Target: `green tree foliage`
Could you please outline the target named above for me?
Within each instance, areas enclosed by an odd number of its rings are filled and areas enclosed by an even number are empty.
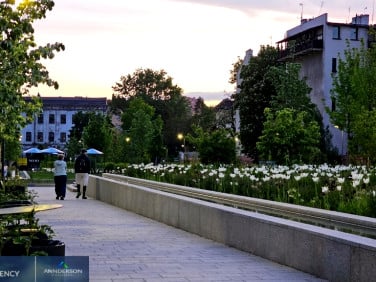
[[[265,120],[264,111],[266,107],[270,107],[270,103],[273,96],[277,93],[270,79],[272,78],[268,74],[271,68],[278,65],[278,52],[274,47],[268,46],[261,46],[260,51],[256,57],[252,57],[248,65],[242,66],[240,76],[242,80],[240,87],[240,92],[234,96],[235,106],[239,111],[241,123],[240,124],[240,139],[245,153],[257,160],[256,144],[263,128],[263,124]]]
[[[103,152],[107,154],[107,150],[110,145],[110,142],[112,134],[112,126],[111,122],[108,117],[100,113],[94,114],[96,113],[89,113],[89,121],[87,125],[84,129],[82,135],[83,143],[86,148],[94,148]]]
[[[182,94],[182,89],[172,83],[172,78],[168,76],[164,70],[156,71],[149,69],[138,69],[133,74],[129,74],[121,77],[120,81],[113,86],[114,93],[112,99],[111,110],[115,112],[127,112],[129,105],[133,98],[139,98],[155,109],[155,117],[160,116],[163,122],[162,137],[162,141],[167,147],[169,153],[175,153],[175,149],[177,145],[176,135],[180,132],[186,132],[189,128],[189,121],[191,117],[188,101]]]
[[[53,10],[54,2],[46,0],[26,1],[21,2],[17,7],[14,1],[9,0],[0,2],[0,105],[1,109],[0,122],[0,137],[4,140],[14,140],[18,139],[20,129],[33,120],[35,114],[41,110],[41,104],[39,100],[34,98],[29,101],[24,100],[23,95],[28,94],[30,88],[40,84],[44,84],[58,88],[58,83],[50,78],[47,70],[41,62],[44,59],[52,59],[57,51],[64,50],[64,45],[60,43],[48,44],[44,46],[37,46],[33,37],[34,32],[33,23],[37,20],[45,18],[47,11]]]
[[[239,56],[234,64],[232,64],[233,68],[230,70],[230,74],[229,83],[233,84],[237,83],[237,79],[238,73],[242,66],[243,62],[243,61]]]
[[[225,164],[234,163],[236,158],[235,147],[235,139],[231,136],[227,130],[223,129],[219,129],[208,132],[202,128],[198,127],[194,127],[194,132],[187,135],[187,140],[196,147],[200,157],[201,162],[205,164],[211,164],[209,163],[220,164]]]
[[[155,109],[140,98],[133,98],[130,103],[128,109],[122,116],[123,128],[125,131],[124,143],[125,147],[125,161],[133,163],[149,162],[153,159],[159,159],[165,155],[161,140],[162,140],[161,134],[163,125],[163,122],[159,116],[155,116]]]
[[[331,145],[330,137],[324,128],[322,121],[322,117],[315,104],[312,103],[309,95],[311,90],[311,89],[306,82],[306,78],[300,78],[300,73],[301,65],[296,63],[288,63],[284,65],[276,67],[272,67],[269,73],[272,82],[276,90],[276,95],[272,98],[271,105],[271,111],[276,112],[288,108],[295,110],[297,112],[306,112],[306,120],[316,121],[320,126],[320,142],[319,147],[322,154],[320,155],[325,156],[330,151]]]
[[[350,152],[356,152],[356,156],[360,157],[371,162],[372,163],[376,162],[376,109],[374,110],[361,112],[353,122],[353,132],[355,133],[349,145]]]
[[[271,108],[275,111],[281,110],[285,108],[289,108],[293,109],[297,111],[305,111],[311,115],[314,119],[317,113],[315,106],[311,101],[309,95],[311,88],[307,84],[304,78],[300,80],[299,73],[302,65],[295,63],[289,63],[284,65],[276,67],[272,67],[269,72],[270,77],[271,75],[271,80],[276,90],[276,95],[272,97]]]
[[[264,124],[262,135],[257,143],[257,148],[260,153],[260,157],[266,160],[273,160],[280,164],[307,163],[311,163],[317,160],[320,152],[318,148],[318,144],[320,135],[319,130],[319,126],[316,121],[312,120],[311,118],[307,118],[308,114],[303,111],[299,112],[295,110],[287,108],[282,109],[274,113],[271,109],[267,108],[265,112],[267,118]]]
[[[72,121],[73,125],[71,129],[70,130],[70,136],[69,134],[70,139],[74,139],[78,140],[78,141],[82,139],[82,134],[84,130],[84,128],[89,124],[90,116],[94,113],[79,111],[72,116]]]
[[[205,105],[204,100],[200,97],[199,97],[196,102],[194,109],[194,115],[193,113],[191,124],[194,126],[200,127],[204,129],[206,131],[210,131],[214,129],[216,124],[216,118],[215,113],[216,115],[214,108],[209,107]]]
[[[332,100],[334,104],[335,111],[327,110],[332,122],[342,130],[348,133],[349,139],[349,155],[361,155],[370,154],[375,155],[373,145],[362,138],[367,136],[365,129],[366,127],[372,137],[375,125],[372,125],[367,119],[373,120],[373,116],[376,109],[376,49],[373,45],[371,48],[366,48],[362,42],[361,48],[348,48],[344,53],[344,58],[339,57],[338,68],[338,72],[333,78]]]

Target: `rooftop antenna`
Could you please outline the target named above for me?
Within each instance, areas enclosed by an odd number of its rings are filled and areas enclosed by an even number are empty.
[[[321,1],[319,13],[319,17],[320,16],[324,3],[324,1]]]
[[[346,21],[347,24],[349,21],[351,8],[349,5],[348,12],[348,17]]]
[[[303,17],[303,3],[299,3],[299,4],[301,7],[301,18],[300,19],[302,23]]]

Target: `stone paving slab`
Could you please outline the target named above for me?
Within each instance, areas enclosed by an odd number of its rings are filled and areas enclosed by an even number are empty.
[[[296,270],[203,238],[138,215],[93,199],[76,199],[74,193],[68,190],[65,201],[55,200],[54,187],[28,187],[38,193],[36,200],[39,204],[49,204],[56,203],[63,204],[62,208],[36,213],[42,224],[50,224],[56,234],[55,238],[66,243],[66,256],[89,256],[90,270],[90,281],[171,282],[201,282],[210,281],[214,282],[233,281],[324,281],[313,276]]]

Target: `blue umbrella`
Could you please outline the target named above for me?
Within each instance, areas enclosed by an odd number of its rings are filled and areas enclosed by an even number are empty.
[[[26,150],[22,152],[25,154],[32,154],[41,153],[41,149],[40,151],[38,148],[31,148],[29,149]]]
[[[87,149],[87,154],[96,155],[101,155],[104,153],[100,151],[93,148],[89,148],[91,149]]]
[[[53,154],[64,154],[64,152],[55,148],[51,147],[44,149],[40,151],[40,153]]]

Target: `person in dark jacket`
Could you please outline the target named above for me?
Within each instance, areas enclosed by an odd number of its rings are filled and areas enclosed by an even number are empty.
[[[74,170],[75,168],[75,178],[77,186],[77,193],[76,198],[79,198],[81,195],[81,187],[83,188],[82,197],[82,199],[87,199],[86,194],[86,190],[87,188],[90,169],[90,161],[87,155],[87,151],[83,148],[80,155],[76,158],[75,163]]]

